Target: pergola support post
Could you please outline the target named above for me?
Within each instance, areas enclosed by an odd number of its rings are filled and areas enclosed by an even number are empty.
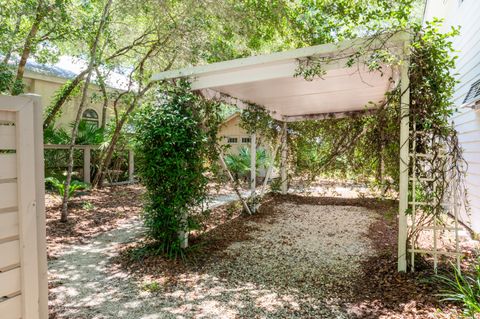
[[[283,194],[287,194],[288,190],[288,186],[287,165],[287,122],[283,122],[282,143],[281,164],[281,193]]]
[[[408,208],[409,159],[409,111],[410,97],[408,67],[408,60],[405,60],[401,67],[401,85],[400,114],[401,118],[400,127],[400,147],[399,194],[399,202],[398,253],[398,272],[406,272],[407,268],[407,219],[406,212]]]
[[[251,146],[250,144],[251,149],[250,154],[251,154],[250,173],[251,171],[250,182],[251,194],[251,198],[253,202],[252,208],[252,212],[255,213],[256,209],[255,199],[256,191],[256,135],[254,132],[251,136]]]

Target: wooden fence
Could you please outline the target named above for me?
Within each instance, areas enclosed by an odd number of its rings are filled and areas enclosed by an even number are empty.
[[[91,183],[91,170],[92,164],[91,157],[92,150],[97,150],[101,147],[98,145],[75,145],[73,149],[83,150],[83,181],[86,183]],[[134,158],[134,154],[133,150],[128,150],[128,180],[121,182],[113,182],[109,185],[115,185],[126,184],[135,182],[134,176],[135,168]],[[70,145],[59,144],[45,144],[44,147],[45,150],[68,150]]]
[[[44,187],[43,137],[42,128],[42,111],[39,97],[33,96],[20,96],[16,97],[0,96],[0,317],[4,319],[48,319],[47,268],[45,230]]]

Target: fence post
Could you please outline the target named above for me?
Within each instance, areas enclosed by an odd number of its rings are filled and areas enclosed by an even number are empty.
[[[90,146],[86,146],[84,149],[83,154],[84,155],[83,160],[83,176],[84,182],[90,184],[91,180],[90,181],[91,170],[90,172],[91,162],[91,150]]]
[[[134,154],[133,150],[130,149],[128,152],[128,172],[129,182],[133,182],[134,180],[134,174],[135,170],[134,165]]]
[[[46,226],[45,203],[44,161],[43,126],[43,109],[40,96],[33,94],[27,94],[25,95],[33,100],[34,110],[35,154],[35,162],[36,208],[37,230],[38,271],[39,285],[39,293],[38,297],[39,309],[39,319],[48,319],[48,275],[46,247]]]

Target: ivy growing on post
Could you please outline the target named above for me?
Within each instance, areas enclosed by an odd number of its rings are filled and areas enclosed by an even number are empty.
[[[173,86],[169,85],[158,87],[149,101],[145,103],[135,120],[135,137],[136,153],[138,160],[137,172],[142,182],[147,189],[146,202],[143,215],[148,234],[154,241],[157,251],[175,257],[181,252],[184,245],[178,235],[199,227],[198,211],[202,206],[207,196],[207,178],[208,163],[214,161],[218,158],[217,149],[217,134],[221,119],[219,115],[219,106],[215,103],[207,101],[189,91],[187,84],[181,83]]]
[[[412,23],[399,29],[385,30],[371,37],[362,48],[355,50],[345,50],[345,53],[334,57],[313,57],[299,61],[296,75],[309,81],[325,76],[324,66],[335,61],[346,61],[346,67],[358,67],[362,65],[373,71],[382,72],[383,65],[397,65],[404,62],[402,56],[386,47],[387,39],[406,29],[411,38],[409,62],[410,92],[410,140],[415,142],[414,153],[429,154],[422,159],[410,163],[410,173],[422,178],[416,185],[415,194],[409,193],[410,201],[415,197],[416,201],[431,203],[422,208],[421,219],[416,220],[417,225],[427,224],[435,219],[441,222],[441,218],[446,212],[442,204],[451,190],[450,184],[453,180],[458,186],[454,191],[459,193],[464,192],[464,173],[465,165],[456,132],[450,119],[456,110],[451,101],[456,81],[453,73],[455,62],[451,38],[459,33],[454,27],[450,32],[443,33],[439,32],[441,21],[436,20],[424,25]],[[386,189],[398,190],[399,166],[400,96],[404,93],[397,89],[387,94],[385,101],[382,105],[376,105],[376,112],[359,117],[327,120],[298,122],[289,124],[289,159],[299,176],[307,177],[307,181],[314,180],[318,175],[361,179]],[[274,120],[257,119],[266,113],[253,109],[245,111],[242,117],[244,127],[253,127],[257,130],[276,132],[276,127],[269,124]],[[468,208],[469,203],[462,203]],[[417,235],[411,232],[410,237]]]

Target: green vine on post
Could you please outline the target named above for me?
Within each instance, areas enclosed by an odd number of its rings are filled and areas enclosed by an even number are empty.
[[[410,175],[414,174],[418,177],[430,177],[419,180],[414,194],[409,194],[409,201],[415,197],[416,201],[431,203],[420,210],[422,218],[416,221],[420,225],[429,223],[435,220],[441,223],[446,211],[443,202],[447,196],[451,195],[449,185],[453,180],[458,186],[455,192],[465,194],[466,190],[464,179],[466,165],[454,126],[451,122],[451,116],[457,111],[451,100],[457,82],[453,74],[455,59],[451,38],[457,35],[459,31],[456,27],[445,33],[438,32],[441,20],[435,20],[425,25],[413,24],[408,28],[411,39],[409,76],[410,80],[410,132],[417,132],[409,138],[415,142],[415,152],[428,155],[410,165]],[[289,128],[290,159],[297,174],[310,176],[310,180],[321,174],[348,177],[360,177],[386,189],[398,190],[399,167],[398,163],[399,145],[390,141],[399,141],[400,109],[400,93],[398,88],[387,94],[383,105],[376,105],[376,112],[362,117],[290,123]],[[387,47],[388,40],[403,30],[387,30],[369,38],[363,47],[355,50],[344,50],[336,57],[313,57],[299,60],[296,76],[301,76],[306,80],[311,81],[316,78],[322,78],[326,73],[326,66],[333,62],[344,62],[346,67],[356,67],[358,71],[363,66],[372,71],[384,72],[384,66],[393,66],[403,63],[398,50],[392,50]],[[244,127],[264,131],[271,135],[278,132],[267,112],[259,107],[245,111],[242,117]],[[468,203],[464,201],[463,205],[468,212]],[[411,232],[410,237],[418,235]]]
[[[217,146],[217,133],[221,121],[218,104],[203,99],[189,90],[188,84],[182,82],[176,85],[168,85],[160,86],[141,109],[135,119],[135,147],[137,158],[137,172],[147,191],[143,216],[149,237],[153,240],[155,251],[173,257],[183,254],[184,243],[179,235],[199,228],[203,206],[208,194],[207,186],[209,179],[206,174],[210,164],[218,159]]]

